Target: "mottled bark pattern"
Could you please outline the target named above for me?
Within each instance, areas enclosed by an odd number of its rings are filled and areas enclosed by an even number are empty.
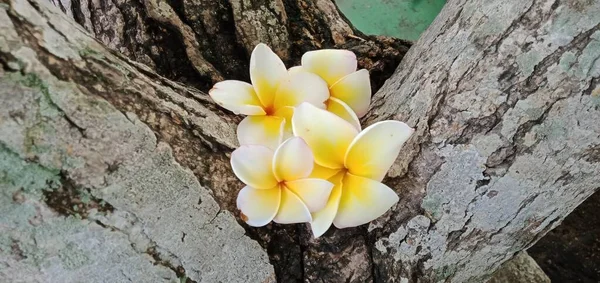
[[[395,215],[405,215],[405,206],[398,206],[381,229],[377,230],[374,259],[379,279],[386,282],[421,281],[479,282],[513,254],[532,245],[548,231],[558,225],[567,214],[600,187],[598,150],[600,142],[600,1],[532,1],[450,1],[433,24],[406,56],[396,72],[375,96],[369,120],[396,119],[407,121],[418,130],[401,155],[389,184],[396,184],[402,194],[408,190],[411,203],[416,201],[422,210],[406,223]]]
[[[271,225],[254,229],[234,220],[236,194],[242,185],[229,170],[229,153],[236,147],[235,124],[241,119],[216,107],[203,92],[222,78],[248,80],[249,53],[257,42],[269,43],[289,64],[298,63],[302,52],[318,48],[348,48],[358,54],[360,66],[369,69],[377,91],[395,68],[409,46],[400,40],[362,35],[347,22],[330,0],[227,1],[93,0],[54,0],[55,9],[41,0],[0,0],[0,103],[9,106],[0,109],[0,155],[40,177],[22,186],[21,178],[0,163],[4,175],[0,203],[10,205],[9,221],[19,224],[18,233],[0,233],[0,262],[11,267],[0,279],[26,272],[36,276],[62,282],[83,276],[90,282],[107,281],[97,269],[88,268],[101,261],[100,270],[114,270],[109,281],[154,281],[182,278],[195,282],[259,282],[264,281],[299,282],[480,282],[511,255],[534,243],[598,187],[600,115],[599,105],[600,3],[593,1],[451,1],[376,96],[366,124],[385,119],[404,120],[418,129],[385,180],[402,198],[392,211],[367,227],[328,231],[323,237],[313,240],[307,225]],[[33,249],[54,255],[53,247],[30,239],[41,232],[45,242],[58,241],[74,253],[56,255],[61,261],[52,261],[54,274],[39,268]],[[81,245],[79,234],[113,246],[112,250]],[[120,266],[110,265],[114,257],[127,258]],[[87,31],[114,52],[110,51],[83,32]],[[18,209],[36,211],[28,219]],[[74,25],[58,8],[84,27]]]
[[[105,48],[49,3],[17,0],[0,2],[0,171],[0,206],[2,211],[0,219],[0,282],[170,282],[188,279],[197,282],[274,282],[275,276],[267,255],[257,242],[245,236],[245,232],[230,212],[220,208],[208,188],[202,186],[190,170],[181,166],[175,159],[196,158],[201,154],[206,159],[235,146],[234,122],[208,102],[205,94],[160,77],[143,65],[129,61],[121,55]],[[224,166],[225,155],[213,161]],[[153,132],[147,124],[162,132]]]

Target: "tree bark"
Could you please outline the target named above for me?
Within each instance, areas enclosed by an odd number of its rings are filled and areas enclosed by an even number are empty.
[[[491,275],[491,278],[486,282],[491,283],[503,283],[507,282],[516,283],[551,283],[550,279],[544,272],[532,257],[531,257],[525,252],[520,252],[511,259],[507,261]]]
[[[517,252],[532,245],[548,231],[558,225],[567,214],[600,187],[599,140],[600,50],[600,2],[593,1],[449,1],[439,16],[402,61],[397,71],[375,96],[369,121],[396,119],[407,121],[418,129],[414,137],[401,154],[395,174],[389,182],[399,188],[407,201],[382,222],[375,244],[374,261],[383,282],[408,278],[417,281],[481,282],[488,274]]]
[[[253,1],[249,0],[174,0],[170,1],[146,0],[51,0],[105,45],[120,52],[131,59],[145,64],[161,75],[206,91],[215,83],[225,78],[249,80],[248,68],[249,56],[255,45],[262,42],[270,46],[288,65],[299,64],[299,59],[304,52],[320,48],[344,48],[354,50],[361,59],[360,65],[371,70],[375,77],[374,88],[378,89],[396,67],[409,46],[408,42],[392,38],[365,36],[353,28],[342,16],[333,2],[329,0],[310,1],[298,0]]]
[[[0,278],[7,281],[50,282],[157,282],[182,278],[194,282],[315,282],[481,282],[503,262],[534,243],[593,192],[600,183],[600,87],[600,4],[596,1],[449,1],[440,15],[402,61],[396,71],[374,97],[372,109],[364,122],[368,124],[385,119],[401,119],[417,129],[385,181],[401,195],[401,202],[380,219],[364,227],[330,231],[316,241],[305,225],[270,225],[258,229],[245,226],[236,215],[235,196],[241,185],[230,171],[228,156],[236,146],[235,130],[236,117],[217,108],[202,91],[221,79],[247,79],[248,55],[257,42],[266,42],[289,64],[297,63],[303,51],[328,47],[349,48],[358,54],[360,65],[370,70],[377,90],[403,56],[409,44],[398,40],[362,35],[344,20],[331,1],[123,1],[57,1],[53,3],[85,28],[80,27],[48,3],[38,0],[0,0],[0,189],[0,216]],[[86,30],[107,46],[119,52],[112,51],[90,37]]]

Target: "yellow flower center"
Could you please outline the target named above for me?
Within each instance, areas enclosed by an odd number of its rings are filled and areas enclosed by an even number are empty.
[[[273,116],[276,111],[275,107],[272,105],[268,106],[263,108],[266,113],[266,115],[271,116]]]

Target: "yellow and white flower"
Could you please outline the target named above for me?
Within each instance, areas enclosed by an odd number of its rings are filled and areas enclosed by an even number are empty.
[[[371,88],[368,70],[357,70],[357,57],[349,50],[323,50],[307,52],[302,56],[302,65],[287,70],[279,57],[264,44],[260,44],[253,50],[250,61],[250,76],[252,85],[241,81],[230,80],[217,83],[208,93],[219,105],[238,114],[249,115],[238,125],[237,134],[241,147],[232,153],[231,162],[234,173],[246,186],[238,193],[237,204],[242,213],[242,219],[252,226],[264,226],[272,221],[285,224],[310,222],[315,237],[321,236],[333,224],[339,228],[358,226],[369,222],[379,217],[398,201],[396,193],[381,182],[396,158],[403,144],[413,134],[413,129],[399,121],[385,121],[374,124],[362,131],[359,120],[368,110],[371,97]]]
[[[242,219],[252,226],[263,226],[272,221],[285,224],[308,222],[312,221],[311,213],[314,213],[324,208],[328,200],[333,187],[332,183],[322,179],[308,178],[313,170],[314,158],[312,153],[305,141],[298,137],[292,137],[281,144],[274,152],[267,147],[260,145],[245,145],[240,147],[233,152],[231,158],[231,164],[234,172],[239,179],[247,185],[238,193],[237,206],[243,214]]]
[[[415,131],[404,123],[397,121],[384,121],[376,123],[368,127],[360,133],[354,126],[332,113],[315,107],[306,102],[297,107],[292,119],[292,124],[294,135],[302,138],[308,145],[313,153],[316,165],[311,176],[327,179],[333,183],[334,187],[326,205],[323,209],[313,213],[311,225],[313,234],[317,237],[325,233],[332,223],[338,228],[353,227],[367,223],[381,216],[398,201],[398,197],[393,190],[381,182],[398,155],[402,146]]]
[[[237,114],[249,115],[238,125],[237,134],[240,145],[257,144],[264,145],[274,150],[285,138],[291,136],[291,117],[293,113],[293,107],[303,102],[307,102],[321,108],[326,108],[324,103],[329,97],[329,92],[326,82],[317,75],[307,72],[288,72],[282,60],[265,44],[258,44],[252,52],[250,62],[250,76],[252,84],[235,80],[227,80],[215,84],[209,93],[213,100],[221,106]]]
[[[357,70],[357,59],[355,54],[349,50],[333,49],[318,50],[306,52],[302,57],[301,62],[301,67],[295,67],[289,70],[293,73],[303,71],[310,72],[316,74],[326,81],[331,96],[327,102],[327,110],[339,116],[352,124],[360,130],[360,125],[358,119],[366,114],[370,105],[371,93],[371,89],[369,73],[366,69]]]

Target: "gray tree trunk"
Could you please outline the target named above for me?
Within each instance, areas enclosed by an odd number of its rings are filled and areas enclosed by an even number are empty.
[[[356,32],[340,15],[331,1],[129,1],[56,1],[57,8],[41,0],[0,0],[0,282],[161,282],[180,281],[203,282],[481,282],[506,260],[534,243],[600,186],[600,3],[592,0],[568,1],[450,1],[422,38],[412,47],[395,72],[375,96],[366,124],[385,119],[401,119],[417,129],[385,182],[398,192],[402,201],[379,220],[365,227],[330,231],[315,241],[305,225],[270,225],[260,229],[245,227],[235,211],[235,196],[241,185],[231,173],[227,156],[236,145],[234,130],[238,118],[217,108],[202,91],[223,78],[245,79],[249,50],[258,42],[267,42],[291,65],[309,48],[346,47],[358,53],[360,65],[371,70],[377,89],[407,50],[408,44],[394,39],[369,37]]]

